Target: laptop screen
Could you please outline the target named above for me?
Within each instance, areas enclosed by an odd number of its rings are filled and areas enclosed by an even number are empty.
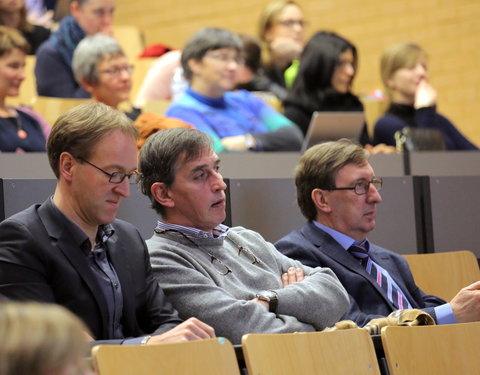
[[[365,117],[364,112],[322,112],[318,111],[313,113],[302,147],[302,152],[314,145],[321,142],[336,140],[343,138],[351,139],[358,142],[365,123]]]

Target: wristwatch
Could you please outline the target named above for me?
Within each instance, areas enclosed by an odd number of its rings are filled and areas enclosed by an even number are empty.
[[[278,304],[278,297],[277,293],[273,291],[268,290],[266,291],[262,291],[256,294],[256,298],[260,300],[265,301],[269,303],[269,312],[276,313]]]

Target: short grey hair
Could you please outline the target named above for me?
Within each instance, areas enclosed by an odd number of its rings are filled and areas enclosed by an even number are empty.
[[[72,62],[72,67],[75,78],[79,83],[84,80],[93,85],[98,83],[98,79],[97,64],[98,64],[108,57],[126,56],[119,43],[113,38],[103,34],[99,33],[94,35],[85,37],[77,46],[74,52]]]
[[[225,29],[210,27],[208,28],[203,28],[191,37],[187,42],[182,52],[181,58],[181,62],[184,72],[185,78],[190,81],[193,74],[187,62],[192,59],[199,61],[203,58],[208,51],[224,48],[234,48],[239,54],[242,48],[242,43],[239,36]]]

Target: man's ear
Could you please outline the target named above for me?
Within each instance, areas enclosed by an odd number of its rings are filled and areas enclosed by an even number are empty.
[[[311,198],[317,209],[317,211],[320,211],[324,213],[329,213],[331,212],[331,208],[329,202],[328,191],[317,188],[316,188],[312,190],[311,194]]]
[[[168,188],[165,183],[161,182],[155,182],[151,187],[151,193],[154,198],[157,202],[163,206],[168,207],[172,207],[176,206],[174,201],[171,197],[170,192]]]
[[[60,155],[58,164],[59,174],[65,181],[72,181],[73,175],[73,167],[79,163],[75,160],[75,159],[71,154],[67,152],[64,152]]]

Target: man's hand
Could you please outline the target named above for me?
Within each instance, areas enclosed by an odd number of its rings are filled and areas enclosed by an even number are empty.
[[[282,282],[284,288],[288,285],[303,281],[305,277],[303,269],[299,268],[290,267],[287,271],[286,273],[282,274]]]
[[[480,321],[480,281],[478,281],[460,290],[455,297],[451,300],[450,304],[456,319],[458,323],[472,322],[476,321]]]
[[[196,318],[192,317],[170,330],[165,333],[160,335],[152,336],[148,341],[146,345],[152,345],[164,343],[181,342],[192,341],[202,339],[207,339],[216,337],[215,334],[214,329]]]
[[[416,91],[414,107],[417,109],[425,107],[430,107],[436,103],[437,95],[436,91],[424,78],[419,84]]]
[[[305,277],[303,269],[300,268],[290,267],[287,271],[286,273],[282,274],[281,278],[282,280],[283,287],[286,287],[288,285],[303,281]],[[269,304],[267,301],[261,300],[257,298],[255,298],[250,301],[261,304],[263,306],[268,310],[269,308]]]

